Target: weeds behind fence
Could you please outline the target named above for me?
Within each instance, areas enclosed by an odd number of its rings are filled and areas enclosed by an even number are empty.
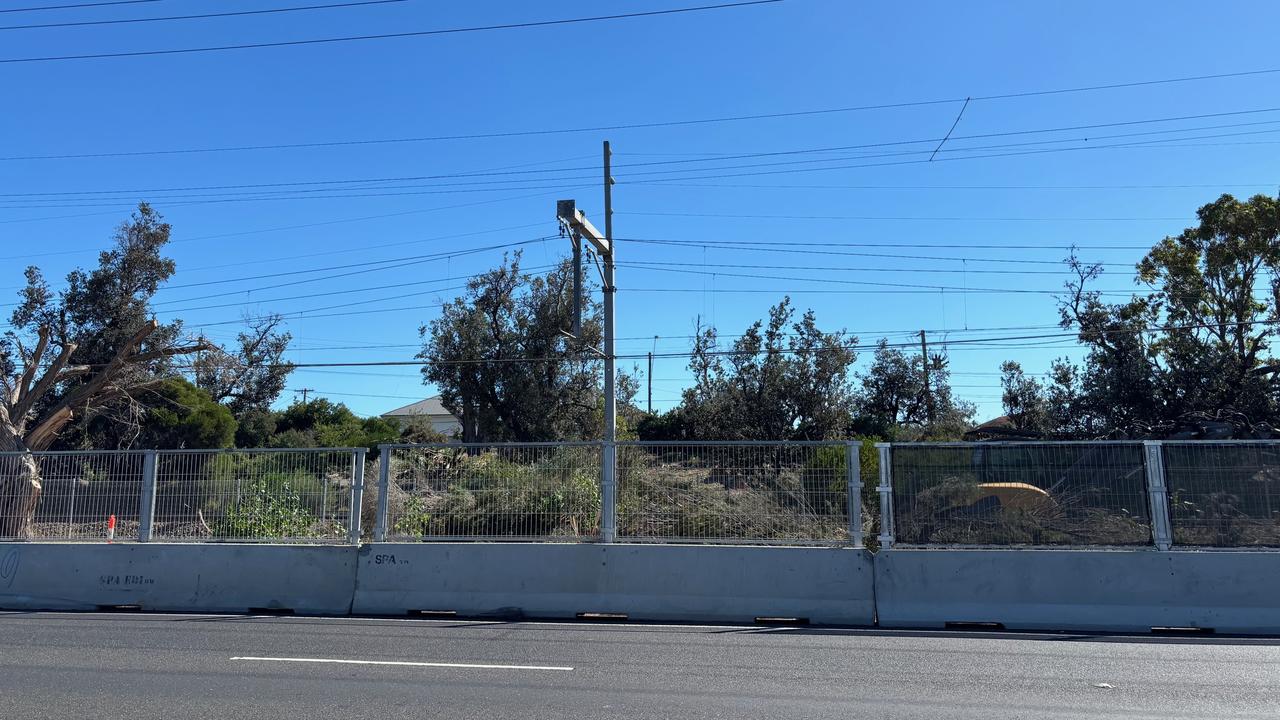
[[[1151,532],[1141,443],[949,443],[945,444],[905,444],[892,446],[892,477],[896,541],[901,544],[1024,545],[1094,545],[1115,546],[1151,544]]]

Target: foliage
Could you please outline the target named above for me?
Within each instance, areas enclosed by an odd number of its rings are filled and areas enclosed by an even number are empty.
[[[439,317],[419,329],[424,345],[418,357],[428,362],[423,369],[424,380],[439,387],[442,404],[463,423],[463,441],[532,441],[600,437],[601,392],[598,381],[602,364],[596,351],[601,343],[601,321],[599,304],[584,298],[580,334],[576,341],[565,334],[573,326],[572,263],[565,260],[545,276],[533,276],[521,270],[519,252],[496,268],[469,281],[466,293],[444,307]],[[590,282],[585,282],[584,295],[589,296]]]
[[[261,448],[270,446],[272,437],[276,432],[277,424],[276,419],[278,414],[268,409],[258,409],[254,408],[241,413],[237,418],[238,424],[235,436],[235,446],[242,448]]]
[[[227,351],[201,338],[183,345],[180,320],[164,324],[154,321],[153,296],[176,272],[175,262],[163,254],[172,229],[155,209],[143,202],[127,221],[117,228],[111,248],[100,253],[96,267],[68,272],[63,290],[55,292],[38,267],[28,267],[17,307],[10,316],[13,328],[0,339],[0,398],[4,398],[0,424],[0,445],[17,449],[61,449],[134,447],[154,442],[166,445],[206,440],[220,443],[227,418],[199,398],[171,383],[189,370],[196,385],[237,414],[251,408],[266,408],[282,388],[288,366],[277,364],[290,338],[276,331],[279,318],[251,321],[236,353]],[[190,369],[178,365],[177,357],[196,355]],[[191,410],[183,410],[180,396],[195,403]],[[210,426],[204,429],[193,427],[192,422]]]
[[[668,451],[660,447],[623,447],[621,453],[618,504],[619,534],[626,537],[651,538],[675,537],[736,540],[791,540],[831,542],[847,538],[846,502],[843,448],[824,449],[803,462],[782,460],[771,452],[748,452],[728,463],[712,449],[705,454],[679,449]]]
[[[1177,431],[1180,418],[1199,415],[1217,417],[1239,413],[1255,426],[1280,427],[1280,383],[1272,351],[1280,315],[1280,199],[1259,195],[1244,202],[1225,195],[1198,210],[1199,224],[1156,244],[1136,266],[1136,281],[1148,289],[1125,302],[1110,304],[1089,285],[1102,274],[1101,266],[1082,263],[1074,255],[1067,261],[1074,274],[1059,308],[1063,328],[1076,328],[1087,353],[1080,366],[1061,359],[1054,364],[1047,382],[1026,379],[1012,366],[1005,369],[1005,408],[1018,424],[1059,436],[1164,436]],[[1266,292],[1257,292],[1261,282],[1267,282]]]
[[[444,434],[435,430],[429,418],[421,417],[414,417],[400,427],[399,442],[414,444],[439,444],[448,442],[449,438]]]
[[[395,520],[393,527],[400,534],[419,536],[453,536],[460,535],[573,537],[592,534],[598,529],[600,503],[598,454],[593,448],[561,447],[516,461],[491,452],[476,454],[457,449],[436,450],[417,455],[407,477],[398,477],[396,484],[406,490],[389,498]]]
[[[771,309],[768,324],[757,321],[724,353],[720,351],[716,328],[700,329],[695,338],[689,365],[695,384],[684,391],[681,405],[661,420],[648,420],[641,436],[663,434],[681,439],[761,440],[814,440],[841,437],[854,399],[847,374],[856,357],[857,340],[842,330],[830,333],[818,329],[816,315],[810,310],[797,319],[789,298],[785,298]]]
[[[300,495],[292,487],[288,481],[273,482],[268,479],[261,479],[244,489],[244,496],[229,507],[213,529],[216,536],[235,538],[294,538],[308,536],[315,520],[304,504]]]
[[[266,442],[270,447],[285,448],[328,447],[360,447],[375,448],[378,444],[396,442],[400,436],[399,427],[394,423],[380,417],[360,418],[342,403],[337,403],[321,398],[304,403],[296,402],[273,416],[274,429]]]
[[[206,448],[222,448],[231,447],[236,436],[237,424],[228,408],[215,402],[205,391],[180,378],[172,378],[148,390],[147,404],[150,406],[141,424],[140,432],[135,442],[141,447],[161,449]]]
[[[118,447],[127,445],[145,411],[133,391],[172,375],[172,349],[181,330],[178,322],[151,328],[150,302],[160,285],[174,275],[175,263],[161,254],[169,239],[170,226],[145,202],[116,232],[112,248],[99,254],[97,267],[91,270],[74,269],[66,277],[66,288],[55,293],[38,267],[25,269],[26,284],[10,320],[13,327],[0,345],[5,391],[35,378],[15,376],[17,363],[55,374],[55,383],[31,388],[39,394],[23,407],[11,407],[12,428],[6,430],[40,446],[69,447]],[[76,432],[59,441],[59,432],[72,425]],[[89,421],[104,414],[111,420],[90,425]],[[57,352],[42,352],[45,347],[57,348]],[[135,359],[119,363],[119,357]],[[110,382],[101,382],[110,373]]]
[[[972,404],[955,399],[951,389],[949,364],[945,355],[933,354],[926,358],[921,354],[909,354],[898,348],[891,347],[883,338],[877,346],[872,364],[867,371],[860,375],[861,386],[852,428],[856,434],[873,435],[894,440],[937,440],[956,439],[966,431],[971,424],[975,409]]]
[[[210,394],[217,402],[225,403],[239,419],[250,412],[267,410],[285,389],[287,379],[293,368],[292,364],[284,361],[283,356],[292,338],[291,333],[278,331],[283,320],[278,314],[263,317],[246,319],[248,330],[238,335],[236,348],[233,352],[218,346],[198,355],[193,365],[195,383]]]

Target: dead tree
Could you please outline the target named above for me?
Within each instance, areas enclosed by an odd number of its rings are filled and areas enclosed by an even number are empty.
[[[52,343],[50,327],[39,327],[35,348],[17,347],[22,369],[8,377],[0,377],[0,450],[25,454],[5,456],[0,463],[0,537],[30,537],[32,524],[42,489],[39,466],[32,452],[47,450],[72,421],[88,419],[169,378],[150,372],[148,364],[170,357],[195,353],[212,347],[202,340],[195,344],[143,349],[143,344],[161,327],[154,319],[145,323],[119,348],[107,363],[96,365],[71,365],[70,361],[77,347],[74,342]],[[47,402],[60,390],[66,390],[61,398]]]

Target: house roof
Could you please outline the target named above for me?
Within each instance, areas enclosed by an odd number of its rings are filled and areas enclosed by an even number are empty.
[[[453,416],[441,403],[440,396],[435,396],[383,413],[381,417],[426,416]]]

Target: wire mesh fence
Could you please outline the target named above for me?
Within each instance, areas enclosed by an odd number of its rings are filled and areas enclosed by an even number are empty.
[[[39,453],[0,453],[0,483],[3,487],[0,507],[0,539],[28,539],[43,542],[105,540],[109,537],[109,526],[115,518],[114,536],[123,540],[138,537],[145,452],[43,452]]]
[[[148,451],[0,453],[0,540],[106,541],[112,519],[117,543],[145,537],[159,541],[353,542],[352,502],[362,479],[364,528],[383,527],[388,539],[599,541],[602,512],[603,444],[589,443],[390,446],[386,451],[387,497],[377,497],[374,467],[363,468],[363,452],[349,449]],[[1164,489],[1147,475],[1163,471],[1174,547],[1280,548],[1280,441],[1168,441],[1146,453],[1140,442],[895,444],[889,447],[887,507],[898,545],[1151,546],[1150,502],[1156,504],[1162,529]],[[619,442],[616,449],[616,528],[619,541],[785,544],[856,544],[858,528],[874,530],[856,492],[850,498],[852,443],[691,443]],[[874,477],[865,477],[861,493],[875,501]],[[874,455],[863,449],[863,474]]]
[[[618,539],[632,541],[782,544],[836,544],[850,542],[848,476],[849,447],[842,443],[618,443],[617,500]],[[854,506],[859,506],[855,491]]]
[[[1228,548],[1237,547],[1280,547],[1280,441],[1189,442],[1163,442],[1164,465],[1174,543],[1179,545]]]
[[[388,539],[423,539],[575,541],[597,539],[600,530],[602,446],[598,443],[536,443],[504,445],[449,444],[385,447],[388,468],[385,527]]]
[[[350,449],[307,449],[301,450],[159,451],[156,461],[156,484],[153,538],[165,542],[198,541],[341,542],[347,541],[355,466],[355,451]]]
[[[978,443],[892,444],[891,452],[893,525],[897,544],[1122,546],[1151,544],[1152,537],[1142,444],[1114,442],[1060,443]]]

